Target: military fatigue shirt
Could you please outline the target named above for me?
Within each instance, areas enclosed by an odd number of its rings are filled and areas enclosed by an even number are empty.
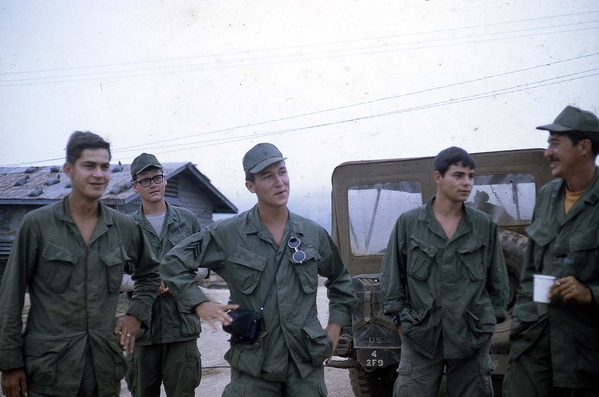
[[[599,172],[596,172],[592,182],[566,215],[564,209],[565,182],[559,178],[543,186],[538,195],[532,224],[526,229],[529,239],[521,283],[521,288],[513,314],[512,335],[512,357],[516,358],[531,347],[546,325],[550,326],[551,348],[551,359],[554,386],[568,388],[599,387]],[[548,305],[533,302],[533,274],[553,275],[557,278],[573,276],[583,285],[591,289],[593,300],[590,305],[581,305],[573,300],[564,303],[561,296],[556,296]]]
[[[259,312],[277,265],[278,257],[284,256],[273,288],[264,308],[264,318],[259,340],[254,343],[242,343],[233,337],[230,348],[225,357],[233,368],[268,381],[280,382],[285,381],[289,356],[295,362],[303,378],[332,354],[332,343],[317,318],[316,298],[319,275],[327,278],[325,285],[328,289],[329,305],[329,323],[344,325],[349,322],[350,312],[357,300],[349,275],[336,246],[326,231],[315,222],[291,213],[292,224],[288,226],[280,246],[275,243],[271,234],[261,221],[256,207],[235,217],[214,223],[201,232],[185,240],[168,253],[162,261],[161,274],[163,279],[181,302],[192,308],[207,300],[194,280],[195,269],[200,265],[212,269],[227,282],[233,303],[239,304],[241,308]],[[293,235],[301,240],[300,249],[306,253],[307,259],[301,264],[294,263],[291,258],[294,250],[287,246],[289,226]]]
[[[194,312],[179,307],[173,295],[168,292],[157,296],[152,307],[152,317],[150,329],[140,331],[138,344],[147,345],[159,343],[169,343],[197,339],[201,331],[200,321]],[[155,229],[143,214],[143,208],[141,207],[131,215],[141,227],[154,253],[159,260],[178,243],[202,229],[194,213],[184,208],[172,206],[167,203],[167,210],[163,228],[159,236],[155,233]]]
[[[15,239],[0,290],[0,370],[25,368],[30,390],[44,394],[75,397],[81,382],[85,346],[90,344],[100,396],[117,394],[127,366],[118,339],[113,333],[116,322],[115,315],[123,269],[129,261],[137,264],[133,279],[137,282],[127,313],[140,319],[145,326],[149,326],[151,306],[159,286],[158,263],[154,257],[140,227],[128,216],[119,213],[99,203],[99,219],[88,248],[70,214],[67,197],[58,202],[33,211],[25,216]],[[21,316],[27,287],[31,304],[23,334]]]
[[[469,357],[489,340],[493,333],[497,322],[505,320],[509,291],[507,272],[500,244],[497,235],[497,227],[489,216],[469,206],[463,205],[463,216],[453,237],[449,240],[432,211],[433,197],[425,207],[408,211],[400,216],[391,235],[383,260],[381,272],[381,283],[384,299],[384,311],[389,314],[400,311],[402,315],[403,335],[418,352],[432,359],[441,337],[443,338],[443,354],[446,359],[461,359]]]

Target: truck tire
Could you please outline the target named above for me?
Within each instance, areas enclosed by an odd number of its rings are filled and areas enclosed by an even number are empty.
[[[515,304],[520,285],[520,281],[525,254],[528,241],[528,238],[518,233],[505,230],[498,231],[498,237],[501,244],[509,280],[510,294],[508,304],[508,316],[504,322],[497,325],[491,341],[490,353],[507,355],[510,351],[510,344],[509,337],[512,321],[510,314]],[[495,396],[502,396],[502,388],[503,374],[493,374],[492,378],[494,393]]]
[[[508,316],[504,322],[496,326],[495,332],[492,338],[490,354],[509,354],[510,348],[509,335],[511,327],[512,321],[510,314],[515,304],[518,291],[520,287],[520,281],[526,248],[528,242],[528,238],[518,233],[501,229],[498,233],[498,237],[501,244],[508,275],[510,291],[508,306]]]
[[[396,376],[397,364],[393,364],[385,368],[375,369],[371,371],[366,371],[363,367],[353,368],[349,368],[349,377],[351,386],[355,397],[391,397],[393,393],[393,387]]]
[[[520,285],[520,281],[525,254],[528,241],[527,237],[518,233],[506,230],[499,230],[498,237],[501,244],[509,278],[510,294],[508,304],[508,312],[511,312],[515,304],[517,295]]]

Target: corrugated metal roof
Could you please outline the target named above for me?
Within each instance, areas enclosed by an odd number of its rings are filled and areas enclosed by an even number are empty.
[[[70,190],[70,180],[64,173],[61,166],[40,166],[38,167],[0,167],[0,204],[24,204],[45,205],[60,199],[69,194]],[[168,179],[184,171],[190,171],[193,176],[199,179],[200,184],[206,188],[213,201],[214,199],[217,212],[236,213],[237,209],[232,203],[228,201],[192,163],[183,163],[163,163],[164,172]],[[131,187],[130,164],[122,165],[122,171],[116,172],[111,172],[111,178],[109,184],[102,197],[103,201],[114,204],[130,202],[138,196]],[[35,196],[31,194],[37,189],[42,189],[41,194]],[[57,184],[49,185],[48,180],[57,180]],[[19,181],[24,182],[22,186],[14,186]],[[111,165],[111,171],[119,166]]]
[[[0,167],[0,200],[16,200],[24,202],[31,201],[56,201],[69,194],[71,185],[70,180],[64,173],[61,166],[41,166],[37,167]],[[109,184],[101,199],[124,200],[136,194],[131,187],[130,165],[123,165],[121,172],[112,172]],[[163,165],[167,178],[187,163],[169,163]],[[48,180],[55,180],[59,177],[59,182],[53,185],[48,185]],[[36,196],[31,195],[34,191],[41,189],[42,193]],[[21,186],[14,186],[19,181],[26,182]],[[111,170],[117,166],[111,165]],[[60,170],[57,172],[51,171]]]

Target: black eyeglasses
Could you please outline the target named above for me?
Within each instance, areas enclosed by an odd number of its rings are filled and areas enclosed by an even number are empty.
[[[160,174],[162,175],[157,175],[151,178],[145,178],[138,181],[133,181],[133,183],[138,183],[143,187],[149,187],[152,181],[156,184],[158,185],[158,184],[162,183],[163,179],[164,179],[164,175]]]
[[[288,242],[288,246],[293,249],[295,251],[292,256],[292,260],[297,264],[302,264],[306,259],[306,253],[299,249],[299,248],[301,244],[301,240],[299,238],[295,237],[291,237]]]

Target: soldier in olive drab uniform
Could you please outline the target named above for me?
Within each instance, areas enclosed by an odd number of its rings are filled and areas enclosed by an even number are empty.
[[[511,365],[504,380],[503,395],[509,397],[566,396],[599,397],[599,173],[594,162],[599,152],[599,119],[592,113],[568,105],[552,124],[541,126],[536,129],[549,131],[548,147],[544,155],[550,160],[551,173],[556,179],[544,186],[538,194],[532,223],[526,230],[529,237],[519,295],[512,315],[511,344]],[[553,275],[557,279],[549,292],[550,304],[533,302],[533,274]]]
[[[230,290],[232,302],[242,308],[259,312],[269,289],[271,281],[276,273],[274,285],[265,303],[260,334],[255,342],[247,343],[232,336],[230,349],[225,356],[231,366],[231,383],[224,389],[223,396],[326,396],[323,362],[331,356],[339,337],[342,326],[349,322],[350,311],[357,302],[349,274],[332,239],[321,226],[288,210],[289,178],[283,156],[275,146],[261,142],[245,154],[243,163],[248,191],[257,194],[258,204],[251,209],[235,217],[214,223],[204,230],[180,243],[164,257],[161,267],[161,274],[166,285],[173,290],[177,299],[208,321],[217,320],[228,326],[233,319],[223,311],[230,307],[208,302],[193,279],[194,271],[199,265],[212,269],[226,281]],[[329,325],[323,329],[317,317],[316,295],[319,275],[327,278],[325,285],[328,289],[329,307]],[[277,263],[280,259],[281,264],[277,273]]]
[[[451,397],[493,396],[491,373],[494,367],[489,356],[490,341],[496,324],[505,320],[509,289],[507,273],[497,233],[497,226],[488,215],[464,204],[471,192],[476,164],[473,158],[461,148],[451,147],[440,152],[435,159],[433,177],[437,186],[436,195],[423,207],[406,212],[400,216],[391,235],[382,263],[381,278],[385,313],[392,315],[402,339],[402,347],[397,379],[394,386],[394,397],[436,396],[445,367],[447,377],[447,395]]]
[[[194,396],[201,379],[201,357],[196,343],[201,331],[200,320],[192,311],[181,311],[170,291],[161,284],[158,295],[152,307],[152,317],[150,329],[139,332],[134,354],[128,356],[129,372],[126,379],[132,396],[149,397],[160,397],[162,382],[167,396]],[[141,227],[156,257],[160,259],[179,242],[202,229],[194,213],[186,209],[170,205],[165,201],[166,178],[163,173],[163,167],[153,154],[143,153],[131,163],[132,187],[140,196],[143,205],[131,215]],[[199,267],[196,277],[199,281],[207,276],[209,270]],[[130,275],[126,273],[123,277],[122,291],[128,291]]]
[[[126,364],[122,350],[133,351],[137,332],[142,324],[149,327],[150,309],[159,287],[158,262],[154,257],[141,229],[132,219],[105,206],[99,200],[109,181],[110,144],[91,132],[74,132],[67,143],[67,160],[63,171],[71,179],[72,189],[68,196],[56,203],[33,211],[26,215],[17,233],[0,290],[0,369],[2,373],[2,392],[11,397],[26,395],[31,397],[60,396],[119,396],[120,381],[125,374]],[[123,269],[131,262],[136,268],[132,278],[136,283],[127,314],[115,317]],[[21,316],[26,288],[30,297],[30,307],[23,334]]]

